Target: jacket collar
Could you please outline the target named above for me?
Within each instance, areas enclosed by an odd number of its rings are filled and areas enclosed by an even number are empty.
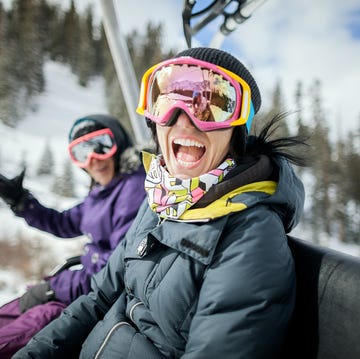
[[[152,254],[156,247],[162,244],[177,251],[185,254],[206,265],[210,263],[228,218],[227,216],[222,217],[217,220],[212,222],[210,226],[199,226],[198,223],[184,222],[178,222],[167,220],[156,226],[158,219],[157,215],[148,207],[142,217],[141,226],[137,227],[137,231],[134,242],[128,243],[125,258],[141,258]],[[171,260],[171,256],[168,256],[169,260]]]

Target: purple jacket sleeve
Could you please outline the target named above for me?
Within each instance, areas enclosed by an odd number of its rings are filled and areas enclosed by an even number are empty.
[[[62,212],[43,206],[37,199],[30,195],[25,202],[23,211],[16,214],[24,219],[31,226],[40,230],[45,231],[61,238],[72,238],[80,236],[83,234],[80,227],[83,209],[83,203]]]

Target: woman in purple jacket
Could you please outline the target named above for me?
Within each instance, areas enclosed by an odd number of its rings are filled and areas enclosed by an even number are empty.
[[[73,162],[88,173],[91,179],[91,189],[82,203],[62,212],[44,206],[27,190],[23,188],[24,171],[17,177],[10,180],[0,174],[0,196],[7,203],[17,216],[23,217],[29,225],[62,238],[70,238],[86,235],[89,239],[81,256],[81,270],[65,270],[29,288],[21,297],[0,309],[0,354],[8,349],[13,353],[22,346],[42,327],[61,313],[63,308],[81,295],[90,292],[90,277],[104,266],[112,252],[127,232],[145,196],[144,185],[145,174],[140,159],[129,136],[116,118],[106,115],[91,115],[77,120],[71,128],[69,136],[69,153]],[[9,347],[15,345],[14,351]]]

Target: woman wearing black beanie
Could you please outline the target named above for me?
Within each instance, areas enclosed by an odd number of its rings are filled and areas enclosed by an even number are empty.
[[[298,222],[303,210],[304,189],[289,163],[302,164],[301,159],[288,153],[286,147],[299,143],[296,139],[280,139],[268,142],[268,126],[257,136],[249,136],[251,122],[261,105],[260,91],[253,77],[243,64],[229,53],[211,48],[196,48],[187,50],[150,68],[143,76],[137,112],[144,116],[153,134],[157,149],[154,153],[144,153],[143,160],[147,174],[145,184],[148,200],[141,208],[125,239],[113,254],[104,270],[94,277],[92,292],[73,303],[63,316],[41,331],[15,358],[112,358],[272,359],[280,358],[295,300],[296,281],[294,264],[285,236]]]

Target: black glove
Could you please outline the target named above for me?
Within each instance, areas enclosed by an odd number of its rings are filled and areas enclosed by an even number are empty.
[[[0,174],[0,197],[14,210],[22,200],[28,192],[23,186],[23,181],[25,174],[25,168],[18,176],[17,176],[12,179],[9,179],[4,176]]]
[[[35,306],[41,304],[47,303],[48,301],[55,300],[55,293],[51,288],[49,282],[44,282],[29,288],[20,298],[19,302],[20,310],[22,313]]]

